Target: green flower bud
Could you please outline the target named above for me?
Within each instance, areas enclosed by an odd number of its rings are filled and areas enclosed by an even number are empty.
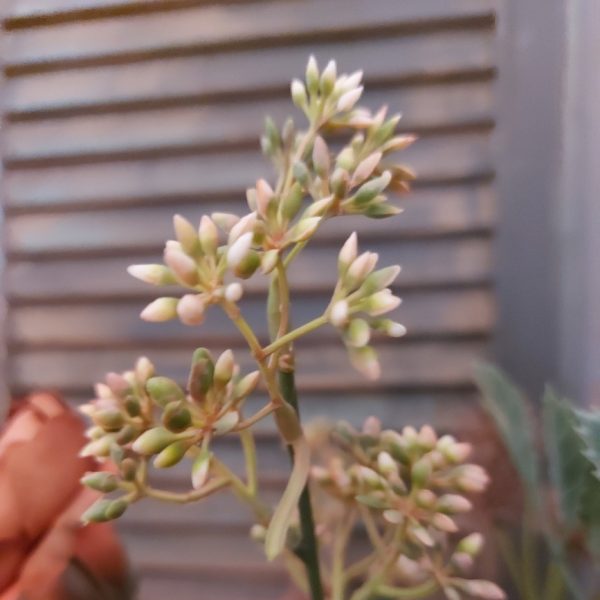
[[[152,285],[172,285],[178,282],[177,281],[171,270],[167,266],[156,264],[135,264],[127,267],[127,272],[135,278]]]
[[[97,491],[105,493],[110,493],[118,488],[119,480],[114,474],[105,472],[91,472],[85,474],[81,479],[81,483],[85,486]]]
[[[164,448],[154,459],[153,464],[156,468],[168,468],[176,464],[181,461],[192,444],[189,440],[180,440]]]
[[[153,377],[146,382],[146,390],[150,397],[158,406],[163,407],[172,402],[185,400],[185,394],[182,388],[172,379],[160,376],[158,377]]]
[[[339,153],[336,159],[336,166],[346,171],[350,172],[354,170],[356,159],[354,150],[349,146],[347,146]]]
[[[290,190],[281,203],[281,208],[282,216],[287,220],[292,220],[298,213],[302,205],[304,195],[302,187],[299,182],[295,182],[290,189]]]
[[[188,408],[181,402],[172,402],[166,406],[162,416],[161,421],[168,430],[177,433],[183,431],[189,428],[192,422],[191,414]]]
[[[357,235],[354,231],[345,242],[340,251],[338,257],[338,270],[340,275],[344,275],[349,267],[355,260],[357,257]]]
[[[309,185],[311,180],[309,171],[306,165],[303,161],[296,161],[293,166],[293,175],[295,179],[303,188],[307,188]]]
[[[377,462],[378,468],[381,474],[385,476],[396,475],[398,474],[398,466],[396,462],[389,453],[383,451],[378,454],[377,458]]]
[[[233,270],[235,275],[243,279],[247,279],[253,275],[260,266],[261,262],[260,255],[255,251],[251,249],[241,261],[236,266]]]
[[[319,88],[319,71],[317,62],[314,56],[315,55],[311,55],[307,64],[306,71],[306,83],[308,90],[311,94],[315,94]]]
[[[432,469],[431,464],[427,457],[423,457],[414,463],[411,469],[411,478],[414,486],[418,487],[422,487],[428,480],[431,474]]]
[[[465,497],[455,494],[446,494],[440,497],[436,508],[443,513],[450,514],[455,514],[469,512],[473,506],[471,502]]]
[[[129,424],[121,429],[116,436],[116,442],[121,445],[128,444],[136,438],[138,434],[138,428],[133,425]]]
[[[320,88],[322,95],[326,97],[331,94],[334,88],[337,76],[337,66],[335,60],[330,60],[323,72],[320,79]]]
[[[129,505],[128,502],[122,499],[117,499],[112,501],[111,501],[105,510],[105,515],[108,520],[113,520],[118,518],[124,514]]]
[[[141,411],[141,405],[139,399],[132,395],[128,395],[124,402],[124,407],[127,413],[131,417],[135,417],[140,415]]]
[[[255,371],[248,374],[238,381],[235,386],[233,392],[233,398],[237,401],[247,397],[254,391],[260,380],[260,371]]]
[[[457,546],[457,551],[465,553],[475,558],[481,551],[483,547],[484,543],[484,538],[482,534],[478,533],[473,533],[460,540]]]
[[[388,139],[392,137],[401,117],[400,115],[395,115],[382,124],[372,135],[372,143],[375,145],[380,145],[385,143]]]
[[[346,195],[349,185],[350,179],[349,174],[347,170],[338,166],[334,171],[331,177],[330,182],[330,186],[336,198],[342,198]]]
[[[120,463],[119,468],[122,478],[126,481],[134,481],[137,471],[137,464],[135,460],[131,458],[126,458]]]
[[[279,249],[272,249],[262,254],[261,263],[261,269],[264,274],[268,274],[273,271],[276,266],[279,255]]]
[[[294,103],[297,107],[304,111],[308,109],[308,99],[306,89],[303,83],[299,79],[294,79],[291,84],[291,96]]]
[[[361,292],[366,296],[367,296],[384,289],[391,285],[401,270],[401,266],[395,265],[379,269],[371,273],[365,280],[361,288]]]
[[[210,352],[204,348],[200,348],[194,351],[192,359],[192,364],[188,383],[188,387],[190,394],[195,401],[202,401],[213,383],[214,369],[214,364]]]
[[[367,217],[376,219],[380,219],[395,216],[402,212],[402,209],[393,206],[388,204],[378,203],[372,203],[365,208],[364,213]]]
[[[178,440],[178,436],[172,432],[162,427],[155,427],[145,432],[139,437],[135,441],[132,446],[133,450],[139,454],[144,455],[152,455],[161,452],[164,448]]]
[[[202,250],[206,255],[213,256],[216,254],[218,243],[218,231],[216,225],[210,217],[203,215],[200,222],[199,229],[199,240]]]
[[[151,322],[163,322],[177,317],[177,305],[180,299],[171,297],[162,297],[155,300],[146,306],[140,314],[141,319]]]
[[[240,415],[238,411],[233,410],[227,412],[221,417],[213,424],[213,428],[214,432],[218,435],[222,435],[230,431],[235,428],[238,423],[240,419]]]
[[[82,457],[94,456],[100,458],[109,456],[111,447],[114,442],[114,438],[108,434],[92,441],[83,447],[79,454]]]
[[[415,496],[415,500],[418,506],[422,508],[432,509],[435,506],[437,501],[437,497],[434,492],[428,489],[422,489],[417,492]]]
[[[364,207],[385,189],[389,184],[391,180],[391,173],[386,171],[380,176],[372,179],[362,185],[350,200],[351,204],[358,207]]]
[[[120,430],[123,426],[125,422],[125,417],[119,410],[109,409],[97,411],[93,416],[94,422],[100,426],[106,431],[112,432]]]
[[[192,465],[191,473],[192,485],[194,489],[198,489],[202,487],[208,478],[210,466],[211,453],[207,449],[203,448],[195,459]]]
[[[371,331],[369,324],[363,319],[352,319],[348,327],[345,332],[345,340],[348,345],[357,348],[363,347],[367,345],[370,339]]]
[[[314,142],[312,156],[313,165],[317,174],[322,178],[326,178],[328,176],[330,168],[330,158],[328,146],[321,136],[317,136]]]
[[[83,523],[96,523],[108,521],[109,519],[106,514],[108,508],[112,501],[104,499],[100,499],[93,504],[84,513],[81,518]]]

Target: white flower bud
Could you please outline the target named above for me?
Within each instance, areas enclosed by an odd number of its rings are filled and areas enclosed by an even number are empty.
[[[227,252],[227,263],[230,268],[234,269],[241,264],[244,259],[248,254],[251,248],[254,233],[248,232],[241,235],[229,248]]]
[[[214,367],[214,380],[225,384],[230,381],[234,373],[235,367],[235,359],[232,350],[228,349],[221,354],[217,360]]]
[[[472,451],[472,445],[468,443],[457,443],[459,442],[448,445],[443,452],[444,456],[451,462],[457,464],[465,461],[470,455]]]
[[[396,562],[396,569],[399,575],[406,581],[413,583],[421,580],[425,574],[424,570],[418,562],[411,559],[404,555],[401,555]]]
[[[216,212],[212,213],[211,217],[215,224],[222,229],[225,233],[229,233],[231,230],[240,220],[238,216],[230,213],[224,213]]]
[[[261,269],[264,274],[269,274],[276,267],[279,256],[279,249],[273,249],[263,253],[261,260]]]
[[[316,231],[322,220],[321,216],[317,216],[313,217],[304,217],[289,231],[288,235],[291,242],[299,242],[308,240]]]
[[[321,91],[324,96],[328,96],[333,90],[336,82],[337,72],[337,66],[335,60],[330,60],[323,72],[321,76],[320,83],[320,87]]]
[[[317,62],[315,56],[311,55],[308,61],[306,69],[306,81],[307,87],[310,93],[313,94],[318,91],[319,85],[319,70]]]
[[[369,436],[376,437],[380,435],[382,425],[380,419],[372,415],[364,421],[362,428],[362,433]]]
[[[274,197],[274,191],[266,180],[261,178],[256,182],[256,210],[263,218],[267,217],[269,205]]]
[[[396,525],[402,524],[404,517],[402,513],[396,510],[388,509],[389,510],[384,510],[382,515],[385,520],[389,523]]]
[[[454,521],[448,515],[441,513],[435,513],[431,520],[431,525],[440,531],[447,533],[453,533],[458,531],[458,527]]]
[[[361,96],[363,91],[363,86],[359,86],[343,94],[338,101],[337,106],[338,112],[344,112],[348,111],[353,108]]]
[[[155,374],[155,368],[151,361],[146,357],[142,356],[137,359],[135,366],[135,374],[137,379],[141,382],[145,382]]]
[[[400,305],[401,299],[393,295],[389,289],[384,289],[372,295],[366,299],[365,311],[371,316],[378,316],[394,310]]]
[[[357,257],[352,263],[348,269],[344,281],[348,286],[353,287],[360,285],[374,268],[378,259],[378,254],[367,251]]]
[[[135,278],[147,283],[154,285],[170,285],[176,283],[176,280],[171,271],[163,265],[153,264],[138,264],[128,266],[127,269],[128,273]]]
[[[238,302],[242,298],[243,294],[243,287],[239,282],[235,282],[228,285],[225,290],[225,299],[230,302]]]
[[[351,348],[349,352],[350,359],[354,367],[366,377],[371,380],[375,380],[379,378],[381,374],[381,368],[375,350],[369,346],[365,346],[361,348]]]
[[[465,497],[455,494],[445,494],[439,498],[437,509],[444,513],[455,514],[469,512],[473,506],[471,502]]]
[[[340,300],[333,305],[330,314],[330,322],[336,327],[341,327],[345,325],[347,321],[349,313],[349,308],[347,300]]]
[[[351,180],[351,187],[359,185],[368,178],[370,177],[374,170],[380,163],[382,156],[382,152],[374,152],[359,163],[355,170]]]
[[[345,272],[352,263],[357,257],[357,235],[354,231],[348,238],[340,250],[338,257],[338,268],[341,273]]]
[[[432,450],[435,446],[437,442],[437,435],[434,429],[429,425],[423,425],[420,430],[418,436],[419,445],[427,450]]]
[[[251,212],[240,219],[231,229],[229,233],[228,239],[228,243],[231,244],[244,234],[249,232],[253,232],[254,228],[256,224],[257,217],[255,212]]]
[[[358,70],[349,75],[344,75],[340,76],[336,82],[334,89],[334,96],[340,96],[358,87],[362,80],[363,74],[363,70]]]
[[[330,158],[328,146],[321,136],[317,136],[314,142],[312,156],[313,164],[317,173],[321,177],[326,177],[329,172],[331,164],[330,163]]]
[[[195,294],[185,294],[179,301],[177,305],[177,313],[182,323],[189,325],[198,325],[202,323],[204,319],[204,315],[206,307],[206,302],[203,296]]]
[[[354,347],[362,347],[368,344],[371,334],[371,329],[368,323],[363,319],[352,319],[348,327],[345,332],[345,339],[346,343]]]
[[[155,300],[146,306],[140,314],[141,319],[152,322],[160,322],[169,320],[175,318],[177,315],[177,309],[178,299],[170,297],[163,297]]]
[[[199,238],[201,247],[204,253],[208,255],[215,255],[218,245],[218,231],[216,225],[210,217],[203,215],[200,222],[199,229]]]
[[[308,101],[306,89],[303,83],[299,79],[294,79],[291,84],[291,96],[294,103],[299,109],[305,110],[308,106]]]
[[[465,492],[469,492],[478,493],[483,491],[487,486],[489,482],[489,477],[483,468],[477,465],[471,464],[470,465],[466,465],[461,468],[456,478],[456,483],[461,490]]]
[[[194,227],[189,221],[177,213],[173,218],[173,223],[176,236],[184,252],[191,255],[195,254],[198,249],[198,236]]]
[[[197,266],[194,260],[182,251],[172,245],[168,245],[165,249],[164,254],[164,258],[165,262],[181,282],[186,285],[193,286],[198,283],[198,277]]]
[[[399,151],[404,149],[408,147],[416,141],[416,136],[412,135],[401,135],[393,138],[386,142],[382,148],[383,152]]]
[[[385,476],[389,476],[398,473],[398,467],[396,462],[388,452],[383,451],[378,454],[377,461],[378,468],[381,473]]]
[[[404,336],[407,332],[406,327],[400,323],[389,320],[385,320],[388,321],[385,331],[390,337],[394,337],[396,338]]]

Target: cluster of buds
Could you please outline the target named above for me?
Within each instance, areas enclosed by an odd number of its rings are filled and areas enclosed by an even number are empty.
[[[465,579],[483,545],[483,537],[475,532],[462,539],[449,551],[451,544],[450,536],[460,531],[455,517],[471,511],[472,503],[464,494],[482,492],[488,484],[488,475],[479,465],[465,463],[471,451],[471,445],[458,442],[449,434],[439,438],[431,426],[425,425],[419,431],[406,426],[401,433],[391,430],[381,430],[381,423],[371,416],[359,432],[346,423],[340,423],[332,432],[331,438],[338,452],[329,456],[326,464],[313,466],[310,477],[325,493],[347,506],[357,505],[374,517],[383,530],[382,539],[388,539],[386,531],[401,530],[404,540],[395,548],[400,550],[389,583],[393,585],[411,585],[433,577],[443,585],[448,598],[458,598],[455,590],[466,592],[475,597],[491,599],[504,598],[503,592],[491,582]],[[450,554],[443,567],[432,557]]]
[[[292,82],[291,90],[294,102],[312,122],[317,121],[334,131],[339,129],[355,131],[350,141],[334,158],[322,136],[316,136],[312,148],[306,148],[294,165],[294,174],[297,181],[312,197],[315,202],[309,214],[320,215],[362,214],[376,219],[396,215],[400,210],[388,203],[384,193],[389,187],[399,192],[407,192],[414,174],[410,169],[396,164],[386,165],[384,158],[393,152],[403,150],[414,142],[415,137],[411,135],[396,135],[396,129],[401,117],[398,113],[387,119],[387,107],[383,107],[373,115],[367,108],[355,107],[363,92],[361,70],[351,74],[337,75],[336,61],[330,61],[321,74],[315,59],[311,56],[306,71],[306,84],[297,79]],[[293,126],[288,123],[284,128],[284,135],[276,137],[273,124],[269,122],[263,144],[271,154],[280,148],[280,140],[293,138]]]
[[[377,331],[392,337],[402,337],[406,332],[405,326],[382,316],[392,311],[400,305],[401,299],[394,295],[389,287],[400,271],[400,266],[391,266],[375,270],[379,255],[368,251],[358,255],[357,238],[356,233],[352,233],[341,249],[338,260],[338,282],[328,312],[329,322],[341,330],[353,365],[368,378],[375,379],[381,374],[376,352],[369,344],[372,332]]]
[[[175,465],[188,455],[194,458],[191,470],[192,487],[197,490],[205,484],[209,475],[211,455],[209,445],[212,438],[234,431],[241,421],[241,409],[244,401],[255,389],[260,378],[258,370],[241,377],[232,350],[226,350],[215,361],[208,350],[199,347],[194,353],[186,391],[172,379],[154,374],[154,367],[146,357],[139,359],[134,370],[122,373],[108,373],[105,382],[96,385],[96,399],[80,408],[92,420],[93,426],[86,431],[90,441],[81,452],[83,456],[93,456],[101,460],[111,458],[119,473],[95,473],[85,477],[83,483],[99,491],[109,493],[119,488],[128,489],[131,483],[140,483],[138,479],[147,459],[154,456],[153,466],[162,469]],[[116,500],[102,500],[85,515],[88,520],[108,520],[120,516],[127,507],[128,499],[124,497]],[[129,500],[135,500],[144,490],[138,490],[138,494],[129,495]]]
[[[225,301],[236,302],[242,298],[243,288],[239,282],[225,283],[225,276],[229,271],[236,277],[244,279],[250,277],[261,262],[256,253],[251,254],[252,234],[247,235],[253,226],[237,222],[237,227],[233,227],[226,245],[219,245],[219,231],[214,219],[204,215],[197,229],[181,215],[175,215],[173,221],[177,240],[167,240],[163,255],[165,265],[155,264],[131,265],[127,270],[132,276],[147,283],[160,286],[177,284],[191,291],[181,297],[160,297],[148,305],[141,313],[142,319],[154,322],[166,321],[178,317],[186,325],[197,325],[203,323],[206,307]]]

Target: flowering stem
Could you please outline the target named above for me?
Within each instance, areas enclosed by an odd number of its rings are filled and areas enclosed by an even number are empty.
[[[304,488],[300,497],[298,505],[300,520],[301,539],[295,551],[298,556],[304,563],[306,568],[312,600],[324,600],[324,595],[320,573],[317,542],[309,488],[307,484]],[[299,414],[299,410],[294,375],[294,371],[279,371],[279,380],[282,394],[284,398],[295,410]]]
[[[328,320],[326,316],[322,315],[289,332],[276,340],[264,348],[263,351],[264,355],[267,356],[286,346],[298,338],[326,324]]]
[[[184,493],[170,492],[153,488],[149,486],[144,486],[140,492],[145,496],[167,502],[184,504],[197,501],[231,484],[231,479],[224,477],[214,480],[200,489]]]
[[[256,496],[258,487],[257,468],[256,449],[253,432],[246,428],[245,430],[240,431],[240,438],[244,454],[246,470],[247,484],[247,489],[251,495]]]

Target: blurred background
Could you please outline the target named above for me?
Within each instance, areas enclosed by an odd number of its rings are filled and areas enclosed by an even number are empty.
[[[527,0],[243,0],[222,3],[203,0],[6,0],[1,2],[3,27],[2,140],[6,319],[4,323],[7,398],[37,388],[57,390],[74,405],[91,397],[91,385],[107,371],[128,369],[140,353],[150,357],[162,373],[184,380],[191,349],[198,346],[243,348],[226,319],[214,311],[199,331],[174,323],[155,325],[139,321],[138,313],[155,292],[125,274],[131,262],[159,262],[164,241],[172,236],[171,217],[175,211],[196,222],[204,212],[245,210],[245,188],[268,170],[257,143],[267,113],[280,124],[288,113],[303,121],[289,99],[289,80],[302,75],[311,52],[322,64],[335,57],[340,71],[365,70],[367,107],[386,105],[404,115],[400,128],[421,138],[404,155],[404,162],[418,173],[413,193],[397,200],[406,210],[399,218],[359,224],[363,247],[379,252],[383,264],[402,264],[397,290],[405,301],[397,314],[410,333],[401,341],[380,343],[383,379],[372,385],[353,372],[333,330],[313,334],[297,350],[303,417],[321,415],[358,422],[375,413],[389,426],[426,423],[468,437],[484,435],[471,371],[476,360],[491,359],[503,365],[533,396],[550,380],[584,406],[600,396],[600,276],[596,262],[600,256],[598,183],[600,77],[596,65],[600,51],[598,3]],[[278,567],[266,563],[247,535],[249,518],[227,494],[178,511],[146,501],[125,516],[120,527],[142,582],[141,598],[254,598],[275,599],[286,584]],[[354,225],[345,220],[324,226],[316,244],[301,255],[293,274],[296,323],[317,315],[331,294],[337,250]],[[261,467],[274,499],[280,491],[288,460],[271,428],[260,432]],[[264,285],[255,277],[244,305],[251,321],[263,332]],[[162,484],[185,485],[184,471]],[[233,447],[228,450],[232,464],[241,459]]]

